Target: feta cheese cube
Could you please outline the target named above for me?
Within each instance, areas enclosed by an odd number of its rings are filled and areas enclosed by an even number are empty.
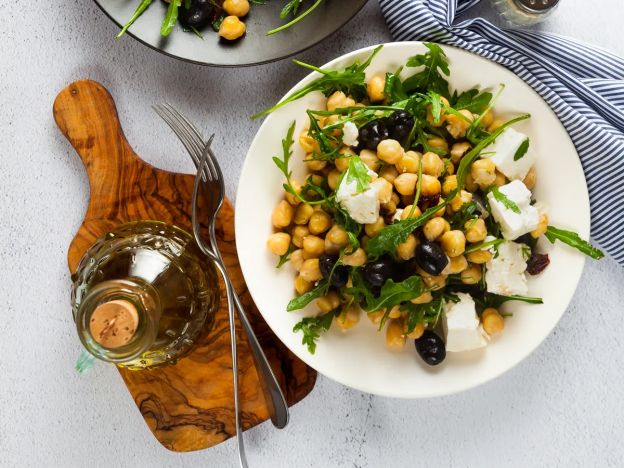
[[[493,161],[497,169],[505,175],[509,180],[523,180],[535,162],[536,156],[530,146],[523,156],[516,160],[514,159],[517,152],[528,137],[524,134],[509,127],[502,132],[496,140],[482,150],[482,158],[488,158]]]
[[[525,272],[527,265],[524,253],[525,245],[509,241],[505,241],[497,246],[497,253],[486,265],[485,280],[488,292],[507,296],[512,295],[527,295],[528,291],[527,279]]]
[[[469,294],[465,293],[458,293],[457,295],[460,299],[458,303],[450,302],[445,302],[444,309],[443,327],[446,338],[446,350],[449,352],[461,352],[481,348],[487,345],[487,340],[488,336],[482,328],[478,317],[476,313],[475,302]]]
[[[524,184],[520,180],[515,180],[507,184],[502,186],[498,189],[505,197],[518,206],[520,213],[517,213],[511,209],[507,208],[503,203],[497,200],[492,192],[488,193],[487,197],[494,219],[500,224],[502,233],[505,239],[512,240],[537,228],[539,221],[539,212],[534,206],[530,205],[531,197],[531,193]]]
[[[403,214],[403,209],[401,208],[397,208],[393,216],[392,217],[392,223],[397,222],[401,220],[402,212]]]
[[[343,128],[343,136],[342,140],[345,145],[354,147],[358,145],[358,141],[357,139],[359,135],[358,128],[353,122],[349,121],[344,123]]]
[[[353,220],[361,224],[370,224],[376,222],[379,216],[380,204],[378,197],[378,193],[380,188],[380,184],[371,184],[362,192],[358,193],[356,180],[348,182],[348,169],[336,192],[336,200],[349,214]],[[377,178],[377,174],[369,168],[368,173],[373,180]]]

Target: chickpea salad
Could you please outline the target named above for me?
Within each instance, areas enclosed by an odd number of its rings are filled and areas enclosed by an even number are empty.
[[[333,325],[346,332],[364,315],[384,334],[387,347],[402,349],[408,339],[413,341],[418,355],[429,365],[441,364],[448,352],[464,352],[486,346],[492,336],[503,332],[508,315],[500,307],[509,300],[541,305],[543,299],[529,296],[527,275],[539,275],[550,263],[549,255],[540,252],[537,242],[543,235],[550,242],[560,241],[597,260],[604,254],[573,232],[550,225],[547,210],[531,193],[537,183],[536,159],[529,137],[512,126],[531,117],[527,113],[502,121],[494,106],[503,85],[494,93],[477,89],[451,92],[448,80],[450,73],[448,60],[440,46],[428,42],[426,52],[412,57],[401,68],[366,79],[365,72],[381,45],[363,63],[357,62],[341,70],[327,70],[296,62],[320,73],[321,77],[257,116],[266,114],[313,91],[322,91],[327,98],[324,110],[308,109],[305,131],[295,137],[294,121],[283,140],[283,154],[272,159],[285,178],[284,196],[272,213],[274,232],[267,241],[268,250],[279,257],[278,269],[289,263],[296,274],[294,281],[295,296],[286,307],[290,313],[315,303],[317,315],[303,318],[292,330],[303,334],[302,343],[314,354],[318,338]],[[305,151],[306,181],[295,180],[289,167],[295,141]]]
[[[178,22],[185,31],[192,32],[201,37],[204,29],[213,29],[219,36],[228,41],[233,41],[242,37],[246,32],[245,22],[241,19],[247,16],[251,8],[251,4],[261,5],[270,0],[161,0],[169,5],[162,24],[160,32],[163,37],[169,36]],[[289,28],[302,20],[320,6],[324,0],[316,0],[312,3],[305,0],[287,0],[284,4],[279,16],[283,20],[289,20],[284,25],[267,32],[267,35],[275,34]],[[132,25],[151,5],[154,0],[140,0],[134,13],[118,34],[117,38],[122,37]]]

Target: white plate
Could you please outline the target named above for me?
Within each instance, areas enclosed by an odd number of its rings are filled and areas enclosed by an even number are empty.
[[[385,347],[385,338],[363,315],[358,326],[344,334],[334,327],[319,340],[316,353],[312,356],[301,343],[301,334],[291,330],[303,315],[315,313],[313,305],[303,312],[286,312],[286,305],[293,296],[294,273],[291,266],[275,269],[276,257],[266,250],[266,241],[271,232],[271,212],[282,196],[283,177],[271,160],[272,156],[281,155],[281,141],[292,121],[297,120],[296,136],[301,131],[306,119],[305,109],[322,107],[325,98],[319,93],[314,93],[275,112],[263,123],[248,152],[239,184],[236,207],[236,236],[239,258],[247,285],[263,317],[278,337],[304,362],[331,379],[359,390],[385,396],[408,398],[431,397],[459,392],[479,385],[504,373],[529,355],[553,329],[566,309],[579,281],[585,260],[583,255],[562,244],[552,246],[546,241],[540,247],[550,254],[551,264],[539,277],[529,279],[530,295],[544,297],[544,305],[530,305],[518,302],[507,303],[505,310],[514,314],[507,319],[505,332],[494,338],[485,349],[467,353],[448,353],[445,362],[436,367],[428,367],[422,362],[409,339],[403,351],[393,352]],[[514,127],[530,136],[532,146],[537,153],[538,184],[534,192],[536,199],[548,204],[551,224],[576,231],[584,238],[588,238],[590,222],[587,188],[581,166],[574,147],[564,128],[547,104],[522,80],[506,69],[483,58],[459,49],[443,47],[449,59],[451,70],[451,87],[463,90],[476,86],[495,89],[501,82],[507,86],[495,106],[497,114],[507,116],[527,112],[532,113],[532,118]],[[418,42],[387,43],[366,72],[369,77],[378,72],[395,70],[411,56],[423,52],[424,46]],[[346,54],[325,66],[337,69],[368,57],[373,47]],[[296,142],[291,167],[301,181],[305,172],[302,161],[303,153]],[[315,72],[302,80],[289,93],[307,84],[318,76]]]

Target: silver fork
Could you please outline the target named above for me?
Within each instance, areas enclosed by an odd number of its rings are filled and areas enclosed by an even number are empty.
[[[215,225],[216,215],[222,204],[225,192],[222,173],[215,156],[210,147],[212,136],[208,143],[204,143],[203,138],[189,120],[169,105],[167,104],[154,107],[159,116],[169,125],[184,145],[198,169],[198,176],[196,180],[193,201],[193,229],[199,245],[203,252],[216,263],[224,278],[229,301],[232,299],[238,310],[240,320],[248,339],[271,419],[274,425],[280,429],[287,425],[289,417],[289,410],[279,384],[257,339],[249,321],[243,306],[228,277],[216,242]],[[210,213],[209,230],[210,245],[206,245],[200,234],[197,213],[197,196],[200,180],[204,181],[204,185],[209,192],[208,200]],[[241,465],[244,459],[244,449],[242,445],[242,437],[237,437],[242,453]],[[237,410],[237,433],[240,433],[239,415]],[[231,319],[231,334],[235,339],[235,330]],[[235,382],[235,407],[237,398],[237,376]],[[233,344],[233,368],[236,350]],[[232,370],[237,374],[236,369]]]

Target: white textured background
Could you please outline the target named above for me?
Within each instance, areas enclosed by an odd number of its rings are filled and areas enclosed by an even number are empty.
[[[217,132],[216,148],[228,180],[229,195],[234,196],[241,162],[258,125],[247,117],[275,101],[305,73],[286,61],[251,69],[210,69],[175,61],[146,48],[129,38],[115,42],[116,27],[88,0],[19,0],[0,3],[0,233],[0,466],[81,467],[235,466],[235,444],[231,441],[202,452],[178,454],[165,450],[152,437],[113,366],[100,365],[87,376],[78,376],[72,368],[80,349],[70,314],[66,249],[82,218],[88,195],[87,179],[78,158],[55,127],[50,110],[56,93],[71,81],[88,77],[102,82],[113,93],[128,139],[145,159],[161,168],[191,172],[192,166],[172,136],[148,107],[154,103],[170,100]],[[588,263],[573,302],[553,334],[530,358],[496,381],[460,395],[430,400],[404,401],[379,398],[353,391],[320,377],[313,393],[292,409],[292,422],[286,431],[278,432],[266,423],[245,434],[251,467],[377,467],[452,466],[456,467],[545,466],[624,466],[624,270],[610,260]],[[624,56],[619,20],[622,14],[621,0],[565,0],[544,29],[592,42]],[[358,47],[391,40],[375,0],[352,22],[327,42],[301,55],[302,60],[320,64]],[[478,11],[492,19],[487,2]]]

